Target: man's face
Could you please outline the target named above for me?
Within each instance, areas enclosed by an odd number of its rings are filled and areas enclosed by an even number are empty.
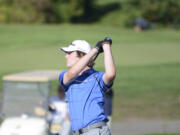
[[[78,62],[80,58],[77,56],[77,52],[75,51],[67,53],[66,52],[66,57],[65,55],[66,61],[66,66],[70,68],[71,67]]]

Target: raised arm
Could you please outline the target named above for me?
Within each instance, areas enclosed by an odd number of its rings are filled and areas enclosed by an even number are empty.
[[[94,49],[90,49],[92,50],[84,56],[74,65],[67,71],[69,72],[66,72],[63,78],[63,84],[67,84],[68,83],[73,79],[81,72],[85,69],[90,60],[91,58],[92,60],[92,57],[98,53],[98,50],[96,48],[92,48]]]
[[[105,70],[105,74],[103,75],[103,79],[104,83],[108,85],[112,83],[115,78],[116,74],[116,71],[114,62],[111,49],[111,46],[109,42],[105,42],[102,47],[103,47],[104,53],[104,58]]]

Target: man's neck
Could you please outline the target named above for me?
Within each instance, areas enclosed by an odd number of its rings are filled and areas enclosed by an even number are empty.
[[[87,66],[78,74],[81,75],[86,71],[90,69],[91,68]]]

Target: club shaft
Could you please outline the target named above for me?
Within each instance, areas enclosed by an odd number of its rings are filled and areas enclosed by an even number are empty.
[[[99,54],[100,53],[97,53],[93,60],[94,61],[95,61]]]

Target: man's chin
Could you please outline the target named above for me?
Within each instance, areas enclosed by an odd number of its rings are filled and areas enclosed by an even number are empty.
[[[66,66],[66,67],[71,68],[73,66],[67,65]]]

